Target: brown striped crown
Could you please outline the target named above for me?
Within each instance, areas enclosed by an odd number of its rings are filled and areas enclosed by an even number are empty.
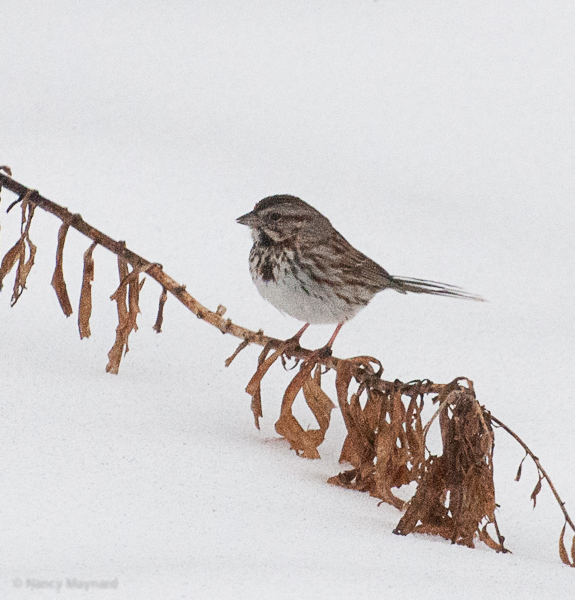
[[[238,223],[246,225],[259,233],[257,241],[263,244],[278,243],[299,236],[317,236],[321,234],[327,234],[332,228],[329,220],[313,207],[297,197],[288,195],[275,195],[263,199],[257,203],[253,211],[237,219]]]

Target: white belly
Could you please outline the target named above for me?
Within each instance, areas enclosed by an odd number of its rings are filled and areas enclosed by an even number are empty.
[[[279,266],[274,272],[274,279],[266,282],[255,274],[254,269],[250,268],[253,280],[261,296],[281,311],[303,322],[313,324],[332,324],[341,323],[350,319],[357,314],[364,304],[351,304],[343,298],[337,296],[329,286],[319,284],[302,271],[298,272],[297,278],[291,273],[279,272]]]

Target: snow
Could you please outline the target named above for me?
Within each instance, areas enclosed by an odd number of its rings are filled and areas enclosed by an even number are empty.
[[[374,354],[383,362],[387,379],[429,378],[442,383],[466,375],[474,381],[479,400],[531,445],[575,517],[573,371],[575,362],[574,145],[575,6],[568,2],[486,2],[478,3],[317,0],[223,2],[44,2],[4,0],[2,9],[0,163],[12,166],[15,177],[163,267],[206,306],[225,305],[234,322],[284,338],[301,326],[261,300],[248,274],[249,232],[234,221],[267,194],[295,193],[326,214],[347,239],[393,274],[445,281],[490,299],[484,304],[382,293],[339,333],[336,355]],[[498,555],[480,544],[474,551],[426,536],[394,536],[400,513],[366,495],[329,486],[325,481],[343,468],[337,462],[345,429],[336,411],[318,462],[299,459],[272,429],[290,374],[274,367],[264,381],[262,431],[255,430],[245,387],[256,365],[258,348],[246,348],[228,370],[222,365],[238,343],[196,319],[171,297],[166,304],[163,334],[152,332],[160,290],[151,279],[143,288],[140,321],[117,377],[103,372],[116,327],[116,310],[109,298],[118,282],[114,256],[96,248],[92,338],[79,341],[75,317],[64,318],[50,287],[59,221],[37,210],[30,232],[39,252],[25,292],[15,308],[9,306],[12,276],[0,296],[0,465],[2,484],[0,499],[0,597],[22,599],[63,595],[133,598],[466,598],[574,598],[575,572],[559,562],[557,547],[563,517],[545,484],[534,511],[529,497],[537,476],[526,460],[521,482],[513,481],[523,451],[498,430],[495,461],[498,520],[513,555]],[[77,307],[86,238],[71,230],[65,251],[65,273],[72,304]],[[3,254],[16,239],[20,215],[1,211],[0,250]],[[71,590],[66,579],[117,582],[114,589]],[[302,339],[309,348],[325,343],[333,328],[316,325]],[[299,406],[303,426],[314,420]],[[3,191],[2,208],[14,198]]]

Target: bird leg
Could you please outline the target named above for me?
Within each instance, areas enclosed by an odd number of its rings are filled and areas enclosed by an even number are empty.
[[[318,350],[315,350],[307,360],[316,360],[330,356],[331,356],[332,352],[331,348],[336,338],[344,323],[343,322],[338,324],[334,332],[326,345]],[[303,334],[309,326],[311,324],[307,323],[292,337],[286,340],[282,346],[283,351],[296,348],[299,346],[299,342]]]
[[[307,323],[294,335],[294,336],[285,341],[286,347],[293,347],[297,348],[299,346],[299,342],[303,334],[309,326],[311,324]]]
[[[314,351],[311,354],[306,360],[307,363],[311,361],[317,363],[319,360],[324,359],[332,355],[332,346],[336,338],[344,323],[343,322],[338,324],[333,334],[328,342],[325,346]],[[298,333],[304,333],[302,331]]]
[[[306,323],[294,336],[284,341],[277,349],[282,355],[287,352],[292,351],[300,347],[299,342],[301,337],[305,331],[309,327],[309,323]],[[283,355],[282,358],[283,361]]]
[[[335,330],[327,344],[323,347],[313,353],[317,353],[319,358],[324,358],[332,355],[332,346],[336,338],[344,323],[343,322],[338,324]]]
[[[290,370],[296,367],[299,363],[301,359],[296,359],[294,366],[287,368],[285,358],[286,354],[299,348],[300,348],[299,342],[303,334],[310,324],[306,323],[294,336],[286,340],[280,345],[278,349],[281,353],[281,358],[283,366],[285,370]]]
[[[330,349],[330,353],[331,355],[331,348],[336,338],[344,323],[342,322],[337,325],[337,326],[333,334],[327,344],[325,348],[326,348]]]

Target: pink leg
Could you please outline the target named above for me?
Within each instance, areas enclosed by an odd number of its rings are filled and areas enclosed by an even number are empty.
[[[307,323],[291,338],[299,343],[300,338],[309,326],[311,324]]]
[[[326,346],[326,348],[331,348],[336,338],[344,323],[343,322],[338,324],[333,334],[328,342]]]

